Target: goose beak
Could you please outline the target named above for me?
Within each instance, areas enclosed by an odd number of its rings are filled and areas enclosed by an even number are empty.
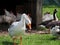
[[[28,26],[30,30],[32,29],[31,26],[31,24],[26,25]]]

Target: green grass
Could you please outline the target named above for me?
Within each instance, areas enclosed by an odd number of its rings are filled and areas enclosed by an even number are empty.
[[[46,12],[51,12],[49,13],[53,14],[54,9],[57,9],[58,13],[57,11],[57,16],[60,21],[60,7],[56,6],[43,6],[43,14]]]
[[[22,40],[23,45],[60,45],[60,40],[54,39],[53,40],[54,37],[50,34],[32,34],[28,36],[23,36],[23,42]],[[9,35],[5,36],[1,35],[3,36],[0,36],[0,45],[13,45],[13,41],[11,37]],[[19,45],[20,41],[19,42],[19,37],[16,41],[17,45]]]

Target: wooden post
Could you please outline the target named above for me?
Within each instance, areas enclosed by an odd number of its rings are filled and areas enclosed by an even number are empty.
[[[36,8],[36,27],[40,26],[37,24],[40,24],[42,21],[42,0],[37,0],[37,1],[36,5],[37,3]]]

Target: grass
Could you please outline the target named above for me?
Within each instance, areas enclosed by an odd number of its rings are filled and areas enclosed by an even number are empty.
[[[22,40],[23,45],[60,45],[60,40],[55,39],[57,40],[53,39],[54,37],[50,34],[32,34],[28,36],[23,36],[23,42]],[[5,36],[4,35],[0,36],[0,45],[13,45],[13,42],[10,36],[9,35]],[[16,41],[17,45],[19,45],[20,41],[19,43],[19,37]]]

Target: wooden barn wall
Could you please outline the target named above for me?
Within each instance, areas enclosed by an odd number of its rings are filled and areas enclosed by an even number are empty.
[[[25,1],[23,5],[16,5],[16,12],[24,12],[22,11],[27,10],[30,14],[31,12],[32,22],[32,27],[36,27],[36,0],[27,0],[26,3]]]
[[[26,0],[23,5],[17,5],[16,7],[16,11],[19,12],[19,11],[24,12],[22,11],[27,10],[31,13],[32,21],[32,27],[34,28],[38,27],[38,24],[40,24],[42,20],[42,0]]]

